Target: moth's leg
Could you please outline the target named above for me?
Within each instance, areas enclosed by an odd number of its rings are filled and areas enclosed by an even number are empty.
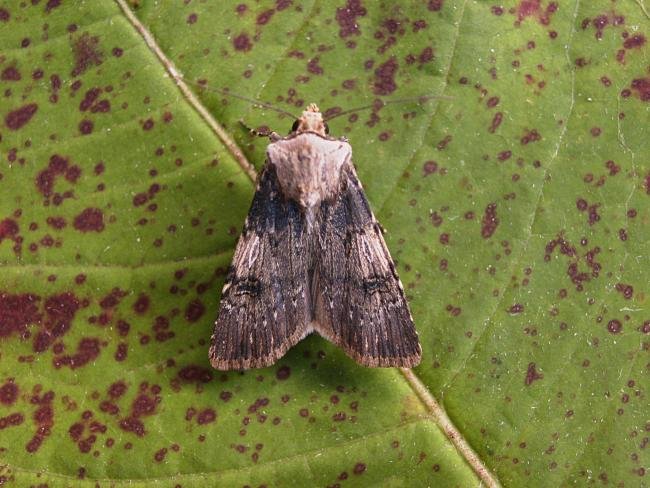
[[[277,135],[276,133],[265,127],[261,127],[256,129],[251,127],[245,122],[240,118],[239,122],[249,133],[250,135],[258,137],[269,137],[273,142],[273,135]],[[280,136],[277,137],[280,138]],[[279,139],[274,139],[277,140]]]

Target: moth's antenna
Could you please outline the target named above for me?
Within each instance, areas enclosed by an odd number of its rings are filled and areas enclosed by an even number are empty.
[[[414,102],[416,101],[421,103],[432,99],[449,100],[453,100],[453,98],[449,97],[434,95],[425,95],[423,96],[399,99],[385,100],[377,99],[371,104],[339,112],[331,116],[324,119],[324,121],[328,121],[338,117],[352,113],[375,108],[380,108],[390,104]]]
[[[182,79],[187,83],[210,92],[214,92],[226,96],[235,98],[246,101],[250,103],[255,106],[266,108],[274,111],[288,116],[294,119],[298,119],[297,116],[287,111],[283,110],[265,102],[264,102],[233,93],[228,90],[224,89],[214,88],[208,87],[204,84],[189,80],[183,77]]]

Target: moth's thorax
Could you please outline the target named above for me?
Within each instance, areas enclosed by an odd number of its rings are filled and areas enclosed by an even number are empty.
[[[308,132],[313,132],[325,137],[327,132],[326,126],[321,113],[318,107],[312,102],[297,120],[297,126],[294,130],[295,133]]]
[[[334,199],[339,191],[343,166],[349,163],[351,156],[351,146],[345,141],[331,139],[312,133],[307,132],[293,135],[270,144],[267,149],[268,162],[275,167],[279,183],[285,196],[292,199],[298,203],[309,212],[322,201]]]

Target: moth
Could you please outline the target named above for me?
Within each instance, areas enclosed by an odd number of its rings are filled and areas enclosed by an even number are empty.
[[[352,149],[346,138],[332,138],[317,106],[311,103],[295,122],[289,135],[283,137],[271,132],[264,166],[259,176],[255,194],[232,260],[222,292],[219,312],[211,339],[209,355],[212,366],[220,370],[240,370],[270,366],[303,338],[314,331],[338,346],[361,365],[371,367],[414,367],[420,362],[421,348],[401,283],[383,237],[382,229],[372,213],[351,159]]]

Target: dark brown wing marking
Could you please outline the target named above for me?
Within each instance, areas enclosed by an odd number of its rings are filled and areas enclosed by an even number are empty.
[[[274,166],[268,162],[262,174],[223,289],[219,313],[214,329],[209,355],[213,367],[223,370],[257,368],[272,364],[308,333],[311,314],[308,272],[309,243],[303,217],[297,203],[287,199],[282,195]]]
[[[335,201],[321,204],[321,225],[314,257],[316,261],[312,289],[312,299],[315,317],[314,329],[345,350],[347,354],[364,366],[377,367],[413,367],[419,363],[421,356],[421,347],[395,267],[384,241],[380,226],[376,221],[351,163],[342,169],[345,173],[341,192]]]

